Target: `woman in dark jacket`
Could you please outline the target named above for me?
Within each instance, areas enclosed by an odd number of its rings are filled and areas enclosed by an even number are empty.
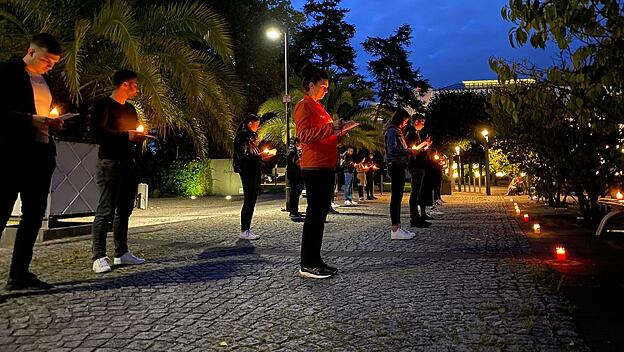
[[[409,157],[413,154],[412,150],[407,147],[403,133],[403,129],[407,126],[411,115],[405,110],[400,107],[394,114],[391,120],[386,126],[384,132],[384,136],[386,152],[386,160],[388,167],[388,172],[391,179],[391,190],[390,212],[392,225],[391,232],[391,239],[410,239],[414,237],[414,233],[401,228],[400,213],[405,184],[405,172]]]
[[[252,240],[258,239],[259,235],[253,233],[250,229],[251,222],[258,194],[260,189],[261,177],[261,169],[264,159],[270,158],[269,154],[260,153],[257,143],[257,132],[260,122],[259,116],[248,114],[238,128],[234,141],[234,150],[233,163],[234,171],[239,173],[243,187],[244,197],[244,202],[241,211],[241,239]]]

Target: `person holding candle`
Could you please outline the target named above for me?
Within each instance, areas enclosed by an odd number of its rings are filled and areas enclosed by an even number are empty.
[[[341,166],[343,171],[345,183],[344,184],[344,206],[353,206],[358,204],[353,201],[353,176],[355,171],[354,152],[353,148],[349,147],[341,156]]]
[[[299,211],[299,199],[304,187],[300,164],[301,150],[298,138],[294,138],[289,148],[287,156],[287,175],[291,188],[289,204],[290,207],[289,212],[289,218],[295,222],[304,222],[304,217]]]
[[[257,143],[258,136],[257,132],[260,122],[260,118],[256,115],[252,114],[248,114],[238,127],[234,141],[233,167],[235,172],[239,173],[243,187],[244,199],[243,205],[241,209],[241,231],[240,238],[246,240],[255,240],[261,237],[250,230],[251,223],[258,195],[260,190],[261,178],[261,169],[264,161],[274,156],[267,150],[260,152]]]
[[[51,289],[52,285],[38,279],[29,269],[33,254],[33,249],[45,213],[52,176],[56,163],[56,150],[54,141],[50,136],[50,129],[59,131],[64,122],[56,116],[50,116],[54,99],[53,83],[46,74],[60,61],[62,49],[57,40],[49,34],[43,33],[33,36],[25,57],[0,64],[0,76],[3,82],[0,86],[0,117],[3,124],[0,130],[0,162],[4,168],[0,174],[0,235],[4,231],[19,193],[21,201],[21,219],[17,230],[6,290],[37,289]]]
[[[115,249],[114,265],[136,265],[145,263],[144,259],[138,257],[129,251],[127,242],[128,222],[134,206],[138,185],[138,178],[136,162],[141,153],[142,144],[148,136],[139,122],[136,108],[129,102],[139,94],[138,77],[135,72],[124,69],[116,72],[113,78],[114,87],[111,95],[97,102],[94,107],[91,120],[91,128],[93,135],[99,142],[99,147],[96,177],[99,193],[99,201],[92,227],[92,246],[93,272],[102,273],[112,271],[106,253],[106,240],[109,224],[112,220]]]
[[[424,141],[426,145],[422,147],[423,140],[421,139],[420,132],[425,127],[425,120],[423,116],[414,114],[413,119],[413,126],[407,126],[405,130],[405,138],[408,145],[411,145],[414,152],[410,157],[407,167],[411,177],[411,189],[409,201],[410,215],[410,226],[420,228],[426,228],[430,226],[430,223],[426,221],[429,217],[426,213],[426,206],[431,205],[432,199],[431,189],[428,182],[429,178],[427,174],[429,170],[429,157],[426,149],[431,144],[429,137]],[[420,207],[420,215],[418,210]]]
[[[319,101],[326,95],[329,85],[327,72],[318,68],[311,64],[307,64],[301,69],[302,87],[304,94],[303,99],[298,102],[294,110],[294,117],[297,133],[302,149],[302,153],[300,162],[307,196],[307,206],[301,245],[301,258],[299,275],[306,278],[323,279],[329,278],[337,273],[337,269],[328,265],[322,260],[320,252],[322,245],[324,226],[330,206],[334,184],[334,173],[338,157],[337,148],[339,137],[346,134],[348,130],[357,126],[356,122],[343,122],[339,120],[334,121]]]
[[[401,240],[414,238],[415,233],[402,229],[400,216],[401,210],[401,206],[405,184],[405,171],[407,167],[409,157],[416,151],[407,147],[403,131],[408,124],[410,119],[410,114],[404,109],[400,108],[394,112],[391,120],[387,124],[384,130],[384,137],[386,152],[386,160],[388,167],[388,172],[391,179],[391,198],[390,205],[391,227],[391,239]]]
[[[365,176],[366,180],[365,184],[366,196],[366,200],[374,200],[378,198],[373,195],[374,181],[374,177],[376,166],[374,160],[374,154],[370,152],[364,162],[366,167],[365,170]]]

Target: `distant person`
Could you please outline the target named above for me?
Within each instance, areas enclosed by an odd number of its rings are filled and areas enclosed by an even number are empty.
[[[331,197],[334,187],[335,167],[338,156],[337,150],[338,138],[357,124],[350,122],[342,123],[339,119],[335,122],[319,102],[326,94],[329,86],[328,73],[310,64],[306,64],[301,70],[302,87],[304,94],[303,99],[298,102],[294,110],[294,117],[297,133],[302,149],[302,154],[300,162],[305,185],[308,205],[307,206],[301,245],[301,263],[299,272],[300,276],[307,278],[322,279],[329,278],[337,273],[338,269],[327,265],[321,258],[321,251],[325,221],[330,208]]]
[[[138,75],[133,71],[122,69],[115,73],[113,79],[114,88],[110,96],[102,99],[95,104],[92,116],[92,131],[99,144],[96,180],[99,192],[99,201],[92,228],[92,246],[93,272],[102,273],[111,271],[106,251],[106,239],[110,222],[112,223],[115,248],[114,265],[136,265],[143,264],[145,260],[134,255],[128,248],[127,240],[129,219],[134,207],[138,186],[138,173],[137,160],[141,154],[142,143],[149,137],[145,131],[137,130],[140,125],[135,107],[129,102],[139,94]]]
[[[410,116],[406,110],[399,108],[393,115],[391,121],[388,122],[384,130],[384,137],[386,152],[386,160],[388,167],[388,172],[391,179],[391,195],[390,206],[391,228],[391,239],[395,239],[400,240],[413,238],[416,234],[401,228],[401,207],[405,184],[405,171],[407,167],[409,157],[414,153],[407,145],[403,134],[403,130],[409,122]]]
[[[507,193],[506,194],[507,196],[512,195],[519,195],[523,193],[524,193],[526,186],[523,177],[520,175],[518,175],[512,179],[508,187]]]
[[[295,222],[304,222],[304,217],[299,211],[299,199],[304,188],[304,183],[300,165],[301,151],[298,138],[294,138],[289,148],[287,156],[287,176],[290,182],[289,215],[290,219]]]
[[[17,230],[12,259],[6,287],[8,291],[26,289],[49,289],[53,286],[37,278],[29,269],[33,254],[33,248],[46,211],[51,179],[56,163],[56,150],[54,141],[50,136],[50,129],[59,131],[63,124],[63,120],[49,116],[54,100],[53,84],[47,74],[61,58],[61,46],[53,36],[44,33],[33,36],[25,57],[0,64],[0,76],[2,80],[0,96],[0,116],[3,125],[0,131],[0,161],[3,169],[0,173],[0,235],[2,234],[11,215],[13,207],[20,193],[22,217]]]
[[[341,165],[344,175],[345,184],[344,185],[344,206],[353,206],[358,204],[353,201],[353,178],[355,170],[354,152],[353,148],[349,147],[341,156]]]
[[[365,172],[366,182],[365,191],[366,189],[366,200],[374,200],[378,198],[374,196],[374,179],[375,175],[377,168],[376,170],[375,158],[373,153],[369,153],[368,157],[366,158],[364,162],[366,166]]]
[[[257,143],[258,136],[257,131],[259,127],[260,121],[259,117],[253,114],[248,114],[243,120],[237,129],[234,141],[234,146],[233,167],[235,172],[239,173],[243,187],[244,199],[243,205],[241,209],[241,231],[240,238],[247,240],[257,240],[260,236],[251,231],[250,227],[258,195],[260,191],[261,179],[261,172],[263,161],[271,158],[270,154],[260,152]]]
[[[367,183],[366,172],[368,167],[367,162],[367,158],[363,157],[359,162],[355,164],[356,166],[356,177],[358,181],[358,191],[359,201],[365,201],[364,195],[364,191],[367,187]]]

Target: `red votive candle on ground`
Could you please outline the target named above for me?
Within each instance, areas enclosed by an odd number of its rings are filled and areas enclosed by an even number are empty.
[[[561,246],[557,246],[555,250],[556,252],[556,256],[558,261],[565,261],[566,259],[566,251],[565,247]]]

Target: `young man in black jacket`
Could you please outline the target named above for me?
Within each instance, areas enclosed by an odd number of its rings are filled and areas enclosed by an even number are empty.
[[[129,218],[133,210],[138,186],[138,180],[136,160],[140,155],[142,142],[149,137],[140,127],[135,107],[127,101],[136,97],[139,91],[136,73],[128,70],[121,70],[116,72],[113,79],[114,87],[112,94],[96,103],[92,117],[92,132],[100,144],[97,167],[96,180],[99,191],[99,202],[92,228],[92,246],[93,272],[100,273],[111,271],[106,252],[106,239],[109,223],[113,222],[113,234],[115,246],[114,265],[132,265],[143,264],[144,260],[133,255],[128,249],[127,241],[128,225]]]
[[[42,33],[33,37],[26,55],[21,59],[0,64],[0,76],[3,82],[0,86],[0,118],[4,127],[0,130],[0,161],[4,169],[0,174],[0,235],[5,228],[19,193],[22,205],[22,214],[16,236],[10,271],[6,290],[33,289],[48,289],[53,286],[40,280],[28,270],[33,254],[33,249],[46,209],[51,180],[56,163],[56,151],[54,141],[50,136],[50,129],[59,130],[64,122],[57,117],[49,117],[53,102],[53,84],[46,75],[61,58],[61,47],[54,37],[48,34]]]

